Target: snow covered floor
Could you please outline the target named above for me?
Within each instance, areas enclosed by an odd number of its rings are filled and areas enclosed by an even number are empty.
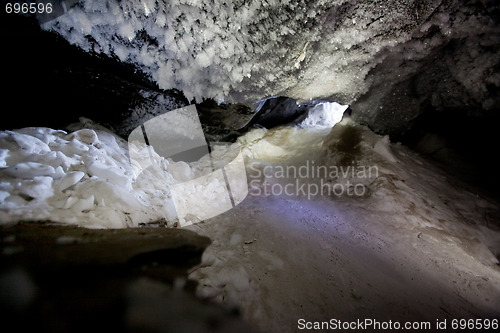
[[[500,209],[497,203],[471,190],[406,147],[395,144],[346,118],[332,129],[327,127],[288,126],[269,130],[256,128],[237,140],[245,159],[249,189],[247,198],[235,208],[213,218],[186,227],[212,239],[213,243],[204,253],[202,264],[191,271],[189,277],[199,282],[198,295],[223,304],[238,307],[247,321],[267,332],[297,330],[299,318],[306,321],[357,320],[428,321],[435,324],[436,319],[493,318],[500,316]],[[89,123],[73,133],[37,128],[0,132],[0,224],[45,219],[88,227],[123,228],[160,220],[171,226],[174,213],[166,186],[192,179],[201,170],[198,165],[167,161],[167,183],[157,182],[153,173],[134,183],[127,149],[137,149],[136,155],[140,156],[141,148],[132,146],[95,125]],[[215,152],[224,166],[224,150]]]
[[[198,294],[224,304],[239,306],[248,321],[268,332],[298,330],[298,319],[310,322],[334,319],[345,321],[372,319],[399,321],[427,321],[435,325],[437,319],[448,319],[448,329],[452,319],[469,318],[498,318],[500,314],[500,269],[498,262],[500,252],[499,209],[494,202],[470,192],[424,159],[403,146],[395,144],[345,119],[331,131],[282,128],[269,131],[255,130],[240,139],[249,150],[249,180],[254,186],[246,200],[232,211],[188,228],[213,239],[213,243],[204,254],[202,265],[191,272],[190,277],[200,282]],[[274,195],[254,187],[259,184],[273,188],[273,184],[284,185],[292,179],[283,179],[280,165],[306,165],[314,160],[332,166],[349,165],[378,167],[378,177],[367,178],[365,174],[337,178],[333,183],[342,183],[365,184],[366,192],[364,196],[318,194],[309,199],[303,192],[291,196],[279,193],[279,186],[274,186]],[[319,182],[310,178],[309,183]]]

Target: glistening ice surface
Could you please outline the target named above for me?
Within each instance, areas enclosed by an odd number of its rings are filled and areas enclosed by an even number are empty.
[[[488,83],[499,84],[494,69],[499,54],[490,45],[497,45],[498,27],[482,10],[471,13],[471,9],[461,1],[403,1],[287,0],[220,1],[194,0],[159,1],[149,0],[86,0],[74,6],[64,15],[43,25],[44,29],[57,32],[70,42],[90,52],[112,56],[123,62],[135,64],[163,89],[176,88],[184,92],[188,99],[212,98],[219,101],[250,102],[272,96],[281,95],[304,100],[335,96],[337,100],[350,104],[369,89],[371,85],[376,85],[381,95],[369,102],[375,105],[388,90],[420,71],[425,70],[435,56],[434,52],[454,40],[464,45],[463,49],[445,57],[445,65],[452,73],[447,79],[465,87],[465,92],[475,99],[483,95]],[[390,70],[380,78],[370,77],[369,73],[381,62]],[[436,89],[457,89],[454,85],[448,86],[446,82],[440,82]],[[432,101],[436,107],[446,102],[437,101],[437,95]],[[485,48],[475,52],[478,40]]]

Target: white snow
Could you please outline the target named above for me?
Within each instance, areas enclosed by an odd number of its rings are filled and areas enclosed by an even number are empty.
[[[164,176],[159,177],[152,172],[147,173],[143,179],[134,183],[127,142],[111,133],[101,129],[84,128],[70,133],[44,128],[26,128],[18,130],[0,132],[0,148],[2,152],[0,175],[0,220],[2,224],[16,222],[20,220],[48,220],[85,226],[95,228],[122,228],[158,220],[173,223],[177,217],[167,185],[193,177],[189,167],[180,162],[171,164],[172,174],[168,179],[169,184],[157,181]],[[161,161],[161,157],[152,151],[154,159]]]
[[[336,124],[342,120],[343,115],[345,111],[349,106],[347,105],[343,105],[333,102],[323,102],[325,103],[320,103],[308,111],[307,118],[299,124],[300,127],[305,128],[309,127],[314,128],[320,127],[331,128]]]
[[[0,174],[0,222],[11,223],[21,220],[48,220],[98,228],[122,228],[160,220],[172,225],[177,222],[184,225],[213,217],[243,201],[248,193],[244,167],[244,154],[240,153],[239,143],[230,146],[218,144],[213,146],[211,158],[208,154],[195,162],[173,161],[167,157],[185,150],[205,146],[206,142],[194,105],[166,113],[146,122],[131,133],[128,142],[85,119],[78,130],[69,133],[46,128],[29,128],[0,132],[1,165]],[[346,107],[335,103],[322,103],[313,108],[299,126],[303,128],[323,128],[327,130],[340,120]],[[254,148],[249,144],[243,144],[243,150],[255,149],[255,154],[274,152],[276,158],[286,153],[264,146]],[[146,131],[150,146],[146,145],[142,129]]]
[[[175,110],[146,122],[143,127],[148,134],[150,146],[146,145],[141,126],[132,132],[128,142],[86,119],[78,126],[91,128],[82,128],[70,133],[44,128],[26,128],[18,130],[0,132],[1,167],[0,172],[0,223],[5,224],[19,221],[48,220],[56,222],[75,224],[92,228],[120,228],[137,226],[141,223],[162,221],[170,226],[177,224],[181,226],[209,218],[229,209],[243,200],[247,193],[244,162],[238,145],[214,145],[210,156],[199,120],[192,117],[197,114],[194,105]],[[196,148],[204,144],[206,153],[193,162],[173,161],[169,156],[185,150]]]

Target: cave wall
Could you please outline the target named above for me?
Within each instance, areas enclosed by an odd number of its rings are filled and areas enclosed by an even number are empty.
[[[420,135],[430,127],[439,132],[454,125],[454,118],[462,125],[450,137],[467,128],[463,124],[474,124],[472,137],[481,136],[483,124],[497,123],[500,98],[500,49],[499,6],[493,1],[430,0],[426,1],[277,1],[151,1],[113,0],[99,1],[73,1],[68,12],[51,21],[34,23],[32,18],[2,17],[2,38],[9,48],[2,56],[3,62],[11,64],[4,69],[4,80],[9,83],[5,96],[17,101],[23,110],[41,108],[46,112],[33,112],[28,119],[45,120],[52,109],[62,110],[54,118],[67,119],[62,114],[66,108],[77,116],[95,117],[124,136],[139,122],[188,103],[211,99],[217,102],[238,103],[255,108],[254,102],[273,96],[286,96],[301,102],[320,99],[332,100],[351,105],[353,118],[382,134],[389,134],[397,140]],[[226,106],[224,113],[239,109]],[[36,53],[37,62],[30,61]],[[490,139],[479,137],[478,142]]]
[[[180,89],[189,100],[200,102],[206,98],[229,102],[251,103],[271,96],[287,96],[301,101],[323,98],[330,98],[352,106],[354,118],[380,133],[403,134],[425,109],[445,111],[451,108],[472,116],[496,111],[499,100],[500,29],[497,23],[499,8],[493,1],[426,0],[410,1],[391,0],[383,1],[292,1],[288,0],[244,1],[218,1],[184,0],[163,2],[157,1],[88,1],[81,2],[59,18],[42,25],[43,29],[56,32],[72,43],[91,53],[108,55],[121,62],[132,64],[145,73],[162,89]]]
[[[481,118],[496,118],[500,101],[499,89],[500,85],[500,32],[498,24],[498,7],[479,1],[442,1],[424,23],[412,32],[411,39],[379,54],[380,61],[368,74],[365,79],[368,83],[369,89],[352,103],[358,120],[369,125],[377,132],[388,134],[404,134],[423,112],[434,112],[449,115],[449,123],[453,123],[453,117],[461,118],[465,116]],[[443,116],[436,114],[436,119]]]
[[[212,98],[218,101],[250,103],[268,97],[279,95],[304,100],[332,97],[342,103],[352,103],[374,84],[367,78],[372,69],[387,57],[391,50],[411,39],[413,32],[428,20],[440,5],[441,1],[327,1],[323,0],[307,1],[274,0],[260,1],[201,1],[189,0],[164,2],[148,1],[90,1],[83,1],[64,15],[43,25],[44,29],[57,32],[73,44],[93,53],[110,55],[123,62],[132,63],[146,73],[163,89],[175,88],[183,91],[187,98],[199,102],[204,98]]]

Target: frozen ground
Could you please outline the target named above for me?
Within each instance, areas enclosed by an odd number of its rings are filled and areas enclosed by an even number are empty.
[[[402,146],[388,143],[387,138],[377,136],[365,128],[345,120],[331,131],[288,128],[248,133],[242,140],[251,151],[248,162],[253,172],[249,172],[249,180],[254,186],[246,200],[235,209],[190,228],[215,240],[204,254],[204,263],[189,276],[200,282],[198,295],[241,307],[246,319],[266,331],[297,331],[298,320],[315,321],[371,319],[399,321],[430,321],[434,326],[437,319],[463,318],[497,318],[500,314],[500,270],[498,263],[500,244],[497,204],[468,190],[425,160]],[[312,179],[312,161],[335,166],[357,165],[356,173],[330,180],[335,184],[364,184],[366,191],[362,196],[321,192],[309,200],[307,192],[290,196],[277,194],[289,183],[299,186],[293,178],[285,179],[280,166],[287,165],[304,166],[309,160],[309,176],[302,179],[306,184],[321,183],[321,179]],[[363,167],[378,167],[378,176],[363,174]]]
[[[500,240],[498,204],[467,187],[410,150],[370,131],[346,118],[332,129],[311,118],[301,126],[253,130],[237,140],[245,157],[250,194],[239,206],[221,215],[187,227],[212,239],[213,243],[204,254],[202,264],[190,271],[190,278],[199,282],[198,295],[223,304],[240,308],[246,320],[266,331],[291,331],[297,329],[298,320],[315,321],[370,319],[401,321],[428,321],[434,324],[436,319],[497,318],[500,314]],[[3,224],[23,220],[47,219],[90,227],[128,227],[161,219],[169,225],[168,213],[173,215],[165,185],[147,177],[137,184],[132,182],[133,167],[129,163],[126,142],[87,121],[83,129],[70,133],[40,128],[1,132],[1,187],[0,220]],[[167,183],[171,184],[193,178],[200,169],[196,166],[165,161],[171,166]],[[220,160],[224,161],[224,151],[215,151]]]
[[[80,123],[71,125],[74,131],[69,132],[47,128],[34,127],[0,132],[0,224],[15,223],[19,221],[39,221],[46,220],[94,228],[115,228],[136,227],[142,224],[153,223],[171,226],[201,220],[202,211],[192,212],[189,222],[184,223],[188,211],[181,206],[190,203],[189,198],[203,196],[199,186],[203,187],[216,203],[215,210],[224,205],[225,196],[224,187],[220,186],[220,179],[211,174],[205,178],[200,178],[219,166],[217,161],[230,161],[234,158],[231,147],[214,146],[211,157],[207,155],[189,165],[182,161],[175,162],[159,155],[145,143],[140,126],[138,131],[143,140],[135,134],[128,142],[89,120],[82,118]],[[184,132],[190,134],[193,129],[189,118],[180,116],[176,127],[170,129],[169,133]],[[190,208],[197,208],[204,202],[200,199],[192,201]]]

